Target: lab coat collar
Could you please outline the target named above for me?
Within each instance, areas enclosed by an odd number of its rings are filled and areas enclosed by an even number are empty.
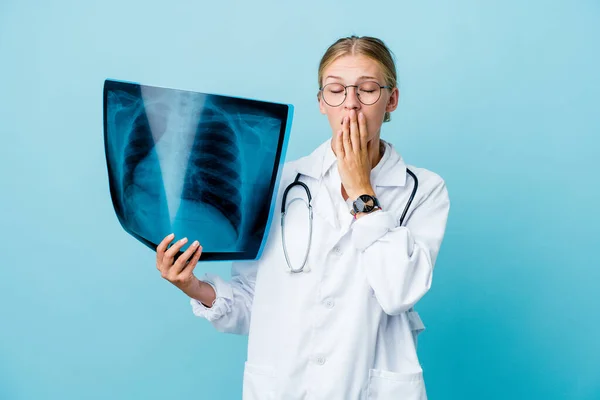
[[[298,160],[296,166],[296,172],[313,178],[320,181],[327,172],[337,161],[332,149],[331,144],[332,139],[330,138],[323,143],[309,155]],[[401,156],[395,149],[391,143],[381,140],[386,147],[385,151],[389,152],[389,156],[382,160],[383,164],[372,185],[382,187],[404,186],[406,183],[406,165]]]

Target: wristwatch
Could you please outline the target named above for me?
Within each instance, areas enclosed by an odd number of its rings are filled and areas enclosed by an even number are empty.
[[[382,208],[380,205],[377,198],[367,194],[363,194],[358,197],[352,204],[354,208],[350,212],[354,217],[356,214],[361,212],[365,213],[369,213]]]

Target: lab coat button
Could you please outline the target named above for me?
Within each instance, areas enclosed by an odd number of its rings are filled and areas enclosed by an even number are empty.
[[[324,303],[324,305],[328,308],[333,308],[335,304],[333,300],[331,299],[326,299]]]
[[[340,247],[336,246],[333,250],[336,255],[341,256],[343,253]]]
[[[326,360],[325,357],[321,356],[318,356],[316,359],[317,364],[322,365],[324,364]]]

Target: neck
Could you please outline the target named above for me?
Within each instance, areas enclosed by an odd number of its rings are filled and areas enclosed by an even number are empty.
[[[385,147],[383,143],[378,136],[372,140],[372,141],[368,143],[368,149],[367,149],[369,156],[370,161],[371,159],[371,169],[375,168],[379,162],[382,158],[385,151]]]

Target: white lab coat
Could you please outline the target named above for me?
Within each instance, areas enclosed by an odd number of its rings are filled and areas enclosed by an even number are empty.
[[[427,398],[422,370],[416,351],[416,336],[425,328],[413,307],[431,287],[433,269],[444,235],[449,209],[449,199],[445,183],[439,175],[425,169],[408,166],[418,177],[418,190],[402,227],[397,226],[414,184],[400,155],[387,142],[384,158],[371,173],[371,183],[383,209],[354,220],[341,196],[339,174],[329,139],[308,156],[284,165],[275,211],[264,251],[258,262],[233,262],[231,281],[208,273],[201,279],[214,286],[217,296],[210,309],[191,298],[193,313],[209,320],[218,331],[249,335],[243,382],[243,400],[309,400],[379,400],[386,399],[423,400]],[[308,272],[289,274],[282,248],[280,217],[282,193],[298,174],[311,191],[314,214],[312,244],[307,264]],[[304,203],[297,201],[289,205],[285,223],[287,248],[294,267],[299,267],[308,241],[308,214]],[[306,197],[301,188],[293,188],[288,195],[288,205],[293,198]]]

